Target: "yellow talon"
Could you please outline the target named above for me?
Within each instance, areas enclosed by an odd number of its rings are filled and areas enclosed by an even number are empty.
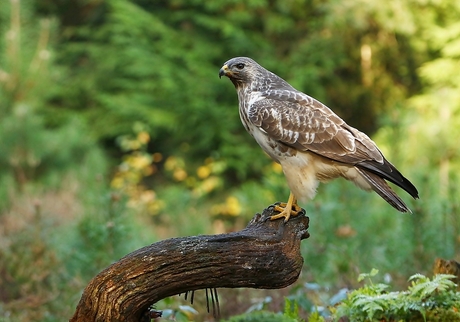
[[[302,209],[298,206],[297,201],[293,194],[291,192],[287,203],[282,203],[278,205],[275,206],[275,211],[279,211],[280,213],[276,215],[271,216],[269,220],[275,220],[284,217],[284,222],[287,222],[291,216],[297,216],[301,210]]]

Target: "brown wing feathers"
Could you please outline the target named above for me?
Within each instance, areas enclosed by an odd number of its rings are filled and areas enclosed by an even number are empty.
[[[312,98],[308,103],[316,106],[307,106],[291,101],[282,100],[272,97],[254,103],[248,114],[252,122],[263,129],[273,138],[282,143],[302,151],[308,150],[329,159],[347,164],[354,165],[373,188],[381,197],[397,209],[404,212],[410,211],[404,203],[388,185],[384,180],[388,180],[406,191],[414,198],[418,198],[418,192],[414,185],[408,180],[390,163],[386,160],[373,142],[364,134],[349,126],[325,106]]]

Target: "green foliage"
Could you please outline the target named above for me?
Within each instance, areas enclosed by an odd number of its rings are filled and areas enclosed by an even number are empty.
[[[298,321],[300,320],[299,315],[299,308],[296,302],[288,299],[285,299],[285,306],[284,311],[282,315],[295,320]]]
[[[367,278],[368,278],[370,283],[372,284],[372,282],[371,278],[377,275],[378,274],[378,270],[374,268],[368,273],[361,273],[358,277],[358,282],[360,282]]]
[[[295,322],[299,321],[299,320],[280,314],[262,311],[258,312],[257,312],[235,316],[225,321],[228,322]]]
[[[95,142],[87,137],[82,137],[81,133],[86,131],[86,127],[76,118],[69,121],[57,128],[47,128],[44,123],[44,118],[28,105],[16,105],[10,114],[0,119],[0,135],[4,140],[0,148],[0,164],[3,173],[13,172],[17,183],[20,188],[29,181],[41,179],[46,180],[63,173],[82,161],[86,151],[95,147]]]
[[[352,321],[460,321],[460,293],[456,291],[456,286],[450,279],[451,275],[438,274],[431,279],[420,274],[415,274],[409,280],[411,283],[407,291],[393,292],[387,292],[389,286],[385,284],[373,284],[372,281],[360,288],[351,292],[345,300],[332,309],[336,320],[340,317],[345,316]],[[370,277],[375,275],[376,271],[360,276],[360,280],[365,277]]]
[[[105,191],[99,191],[100,195],[100,200],[92,208],[88,207],[85,214],[79,222],[76,231],[76,235],[73,240],[68,241],[68,247],[72,249],[84,249],[84,252],[74,252],[67,262],[68,272],[72,274],[82,274],[83,276],[90,277],[96,275],[103,268],[127,254],[132,248],[132,244],[124,242],[125,238],[129,239],[130,231],[128,223],[129,219],[122,200],[118,200],[117,195],[108,193],[106,189]]]
[[[56,82],[62,81],[67,69],[57,67],[54,62],[55,20],[35,17],[33,1],[11,1],[0,9],[0,116],[0,193],[2,197],[0,203],[0,286],[1,290],[0,321],[61,321],[69,318],[74,310],[77,295],[92,276],[103,268],[129,251],[134,243],[121,242],[127,235],[128,222],[123,200],[118,200],[111,194],[106,177],[108,168],[107,158],[89,132],[85,118],[74,114],[67,114],[63,117],[54,113],[49,100],[56,88]]]
[[[264,321],[271,322],[269,321],[292,322],[299,322],[303,321],[299,316],[298,308],[297,303],[289,300],[286,297],[285,302],[284,313],[275,313],[264,311],[254,311],[233,317],[225,321],[228,322],[260,322]],[[312,320],[318,322],[323,321],[320,317],[316,320]]]
[[[0,317],[11,316],[15,318],[33,316],[38,319],[43,318],[47,308],[53,306],[50,302],[54,295],[54,287],[63,281],[60,263],[50,241],[46,236],[51,233],[51,227],[41,216],[39,203],[36,203],[33,215],[30,219],[30,225],[26,226],[24,230],[12,235],[12,232],[2,231],[4,241],[7,237],[10,243],[6,248],[3,244],[0,248],[0,287],[2,291],[2,301],[5,305],[0,306]],[[24,306],[30,308],[24,312]],[[32,302],[34,304],[27,306]]]
[[[68,107],[58,113],[78,111],[94,126],[93,131],[97,138],[107,140],[129,132],[133,123],[141,120],[150,126],[153,146],[165,155],[183,155],[195,165],[196,161],[211,156],[226,160],[228,177],[240,182],[252,176],[260,177],[261,171],[268,162],[263,158],[246,159],[256,145],[247,136],[238,119],[236,96],[229,82],[217,80],[217,71],[224,61],[232,56],[251,55],[298,87],[326,102],[360,128],[369,131],[376,131],[376,114],[393,106],[412,90],[396,89],[395,84],[401,81],[408,83],[414,79],[414,70],[401,69],[403,62],[417,60],[412,51],[405,50],[408,45],[408,35],[413,29],[413,13],[407,6],[396,24],[389,24],[386,17],[371,18],[381,12],[393,12],[384,2],[375,7],[361,6],[358,14],[352,14],[357,8],[346,8],[348,15],[342,15],[343,6],[332,1],[325,5],[305,0],[288,3],[284,1],[266,2],[231,1],[215,3],[178,1],[152,4],[140,1],[110,0],[93,7],[93,20],[80,20],[79,28],[63,25],[62,46],[57,59],[62,65],[74,67],[64,87],[56,91],[52,99],[54,105]],[[359,48],[369,46],[377,66],[372,70],[360,70],[361,59]],[[349,21],[361,21],[350,28]],[[376,27],[370,28],[370,20],[375,20]],[[400,63],[396,66],[390,63],[397,58]],[[398,42],[394,41],[394,33],[398,33]],[[337,14],[343,19],[330,19]]]
[[[31,1],[12,1],[0,11],[1,19],[2,42],[0,48],[0,135],[2,139],[0,145],[0,176],[14,176],[15,184],[9,187],[10,190],[21,189],[29,182],[40,179],[50,184],[60,182],[56,178],[61,176],[71,168],[82,162],[86,151],[94,149],[96,142],[83,134],[88,130],[83,120],[75,115],[62,120],[58,123],[53,122],[53,116],[46,114],[49,112],[47,102],[50,86],[57,78],[50,68],[53,64],[52,39],[55,32],[55,24],[53,20],[48,18],[39,19],[35,17],[30,9]],[[7,206],[2,199],[1,207]]]
[[[341,180],[319,188],[317,199],[305,206],[310,217],[310,237],[301,247],[307,265],[301,277],[322,288],[314,293],[302,284],[290,294],[304,313],[316,310],[309,319],[318,322],[334,298],[327,294],[355,285],[355,272],[380,267],[396,285],[415,270],[427,274],[434,257],[454,258],[460,246],[459,198],[460,170],[458,143],[460,125],[459,2],[452,0],[426,1],[373,2],[253,0],[212,1],[76,0],[64,5],[59,1],[15,0],[0,6],[0,273],[0,317],[16,321],[59,321],[68,319],[87,280],[111,262],[152,239],[230,231],[244,227],[251,216],[274,201],[285,201],[289,193],[281,169],[266,158],[240,124],[235,91],[227,80],[218,80],[217,73],[223,62],[234,56],[249,55],[300,89],[328,104],[351,124],[372,135],[387,157],[420,189],[421,200],[410,204],[414,215],[399,215],[377,197],[355,189]],[[428,318],[455,320],[457,312],[443,308],[420,306],[420,297],[428,304],[440,293],[441,282],[428,281],[426,286],[419,277],[408,292],[416,292],[412,304]],[[385,283],[363,287],[359,305],[366,305],[367,315],[377,317],[400,293],[389,292]],[[286,310],[284,315],[264,312],[249,313],[260,318],[295,320],[296,310]],[[173,315],[194,320],[178,308]],[[42,215],[32,217],[38,199]]]

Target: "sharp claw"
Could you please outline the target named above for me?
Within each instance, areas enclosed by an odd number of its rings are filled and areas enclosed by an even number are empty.
[[[302,210],[302,209],[298,204],[294,204],[292,207],[295,209],[290,211],[292,212],[290,213],[295,212],[296,214],[294,215],[298,215]]]
[[[295,197],[291,194],[287,203],[281,203],[279,204],[274,206],[274,210],[281,213],[272,216],[271,215],[270,220],[275,220],[280,218],[284,218],[284,222],[287,222],[290,218],[292,216],[297,216],[302,210],[297,204]]]

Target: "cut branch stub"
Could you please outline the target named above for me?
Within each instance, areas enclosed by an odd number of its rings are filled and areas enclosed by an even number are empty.
[[[227,234],[195,236],[164,240],[142,248],[129,254],[107,268],[92,279],[85,289],[71,321],[138,321],[151,304],[169,296],[205,288],[233,288],[246,287],[264,289],[276,289],[285,287],[296,281],[301,271],[303,260],[300,253],[300,241],[309,237],[308,228],[309,221],[303,212],[286,223],[282,220],[269,221],[269,217],[275,214],[272,205],[260,214],[256,214],[244,230]]]

